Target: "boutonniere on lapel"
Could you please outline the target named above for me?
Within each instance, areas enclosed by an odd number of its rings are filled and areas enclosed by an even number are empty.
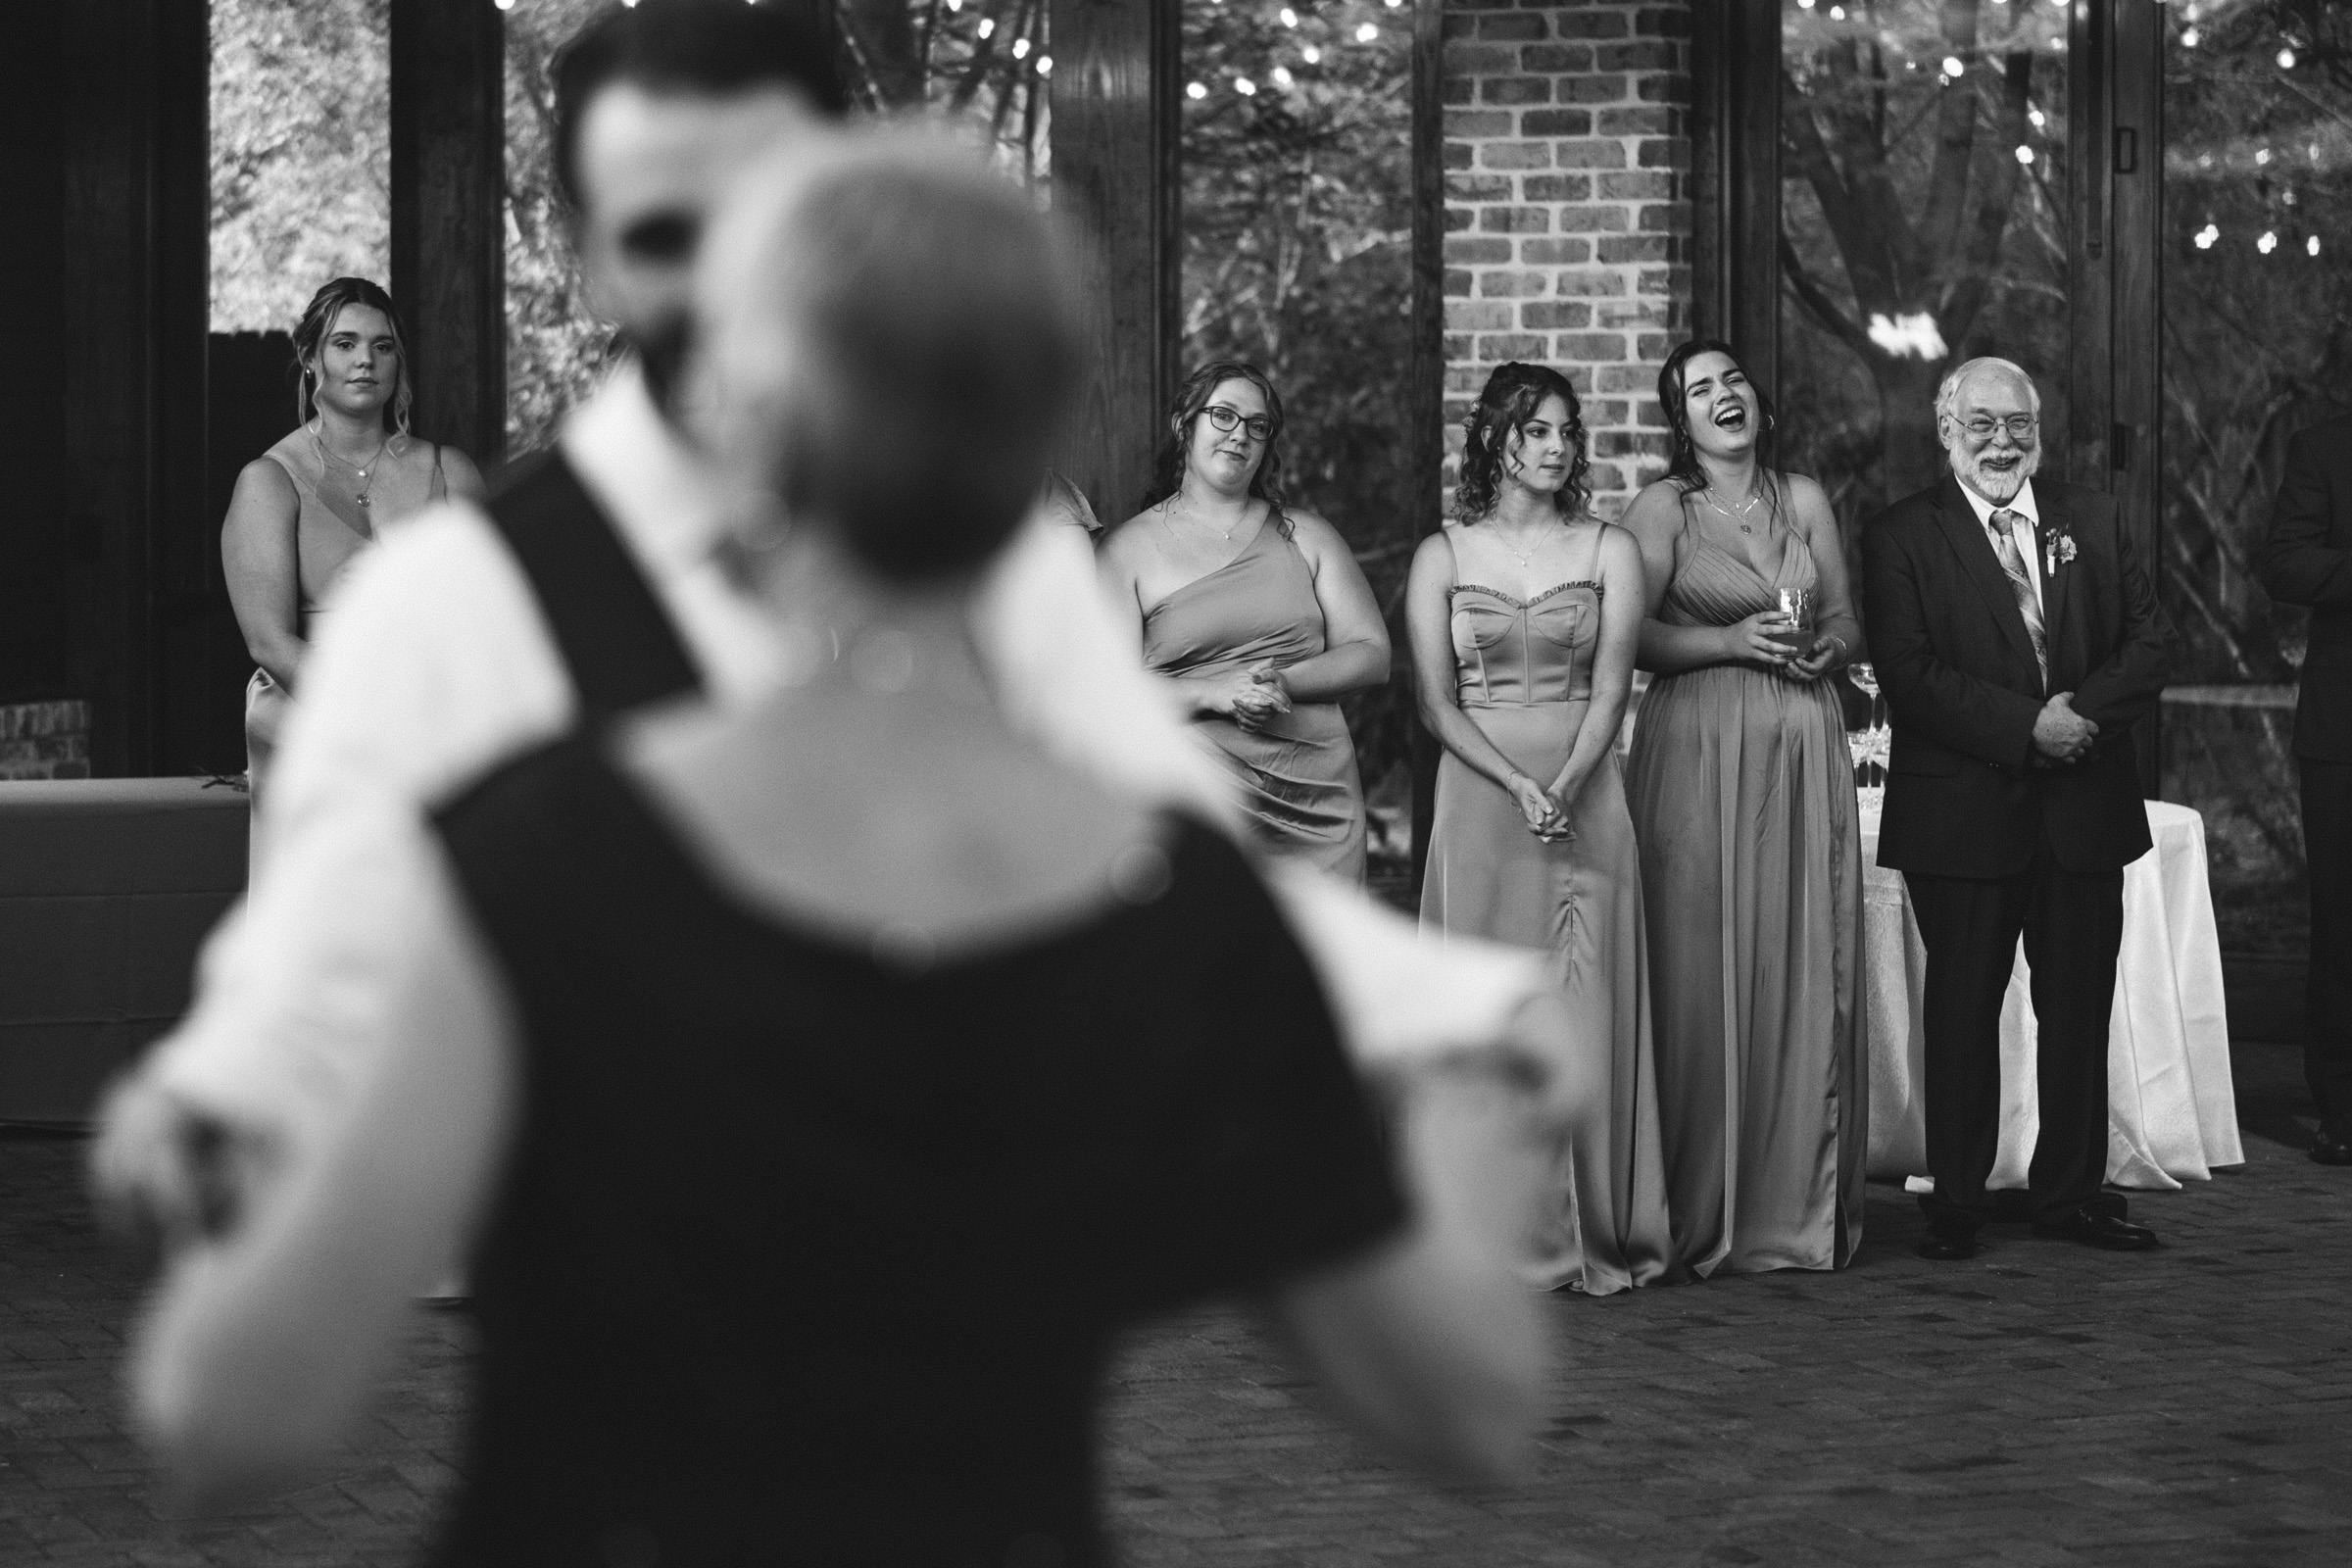
[[[2045,574],[2054,575],[2059,566],[2071,564],[2077,557],[2077,546],[2070,530],[2061,528],[2050,531],[2044,539]]]

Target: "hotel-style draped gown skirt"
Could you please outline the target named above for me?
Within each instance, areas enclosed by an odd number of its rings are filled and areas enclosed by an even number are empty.
[[[1858,808],[1842,716],[1829,679],[1804,682],[1760,668],[1725,663],[1661,677],[1649,687],[1639,712],[1627,775],[1643,870],[1658,1069],[1676,1258],[1696,1274],[1845,1266],[1862,1236],[1868,1107],[1859,948],[1862,901]],[[1817,568],[1802,542],[1788,541],[1776,581],[1686,527],[1661,615],[1669,624],[1724,626],[1778,606],[1778,589],[1813,587]]]
[[[1546,1209],[1524,1267],[1529,1279],[1546,1288],[1572,1287],[1595,1295],[1660,1282],[1670,1273],[1671,1255],[1645,966],[1642,886],[1636,843],[1615,757],[1604,756],[1568,811],[1575,838],[1548,844],[1533,836],[1511,795],[1447,753],[1441,758],[1421,911],[1424,929],[1467,934],[1542,951],[1586,1028],[1596,1082],[1605,1085],[1586,1122],[1567,1133],[1557,1151],[1558,1202]],[[1600,588],[1591,581],[1562,584],[1525,604],[1499,591],[1464,583],[1451,589],[1451,621],[1461,711],[1521,770],[1547,786],[1565,764],[1590,709],[1592,664],[1599,627]]]
[[[1303,859],[1319,868],[1360,884],[1365,874],[1366,813],[1351,738],[1338,704],[1300,702],[1254,732],[1225,716],[1206,715],[1193,725],[1238,783],[1243,804],[1263,843],[1275,853]],[[1170,676],[1215,675],[1266,663],[1278,670],[1325,652],[1325,624],[1311,570],[1298,547],[1270,517],[1233,561],[1175,591],[1144,616],[1144,659],[1151,670]]]

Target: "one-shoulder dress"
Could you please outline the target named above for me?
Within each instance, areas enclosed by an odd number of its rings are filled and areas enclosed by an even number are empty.
[[[1352,740],[1338,703],[1298,703],[1254,732],[1222,715],[1202,715],[1194,725],[1237,782],[1247,810],[1263,843],[1276,853],[1296,857],[1344,878],[1360,881],[1365,872],[1366,815]],[[1327,646],[1324,618],[1310,567],[1296,542],[1270,517],[1233,561],[1175,591],[1144,614],[1144,659],[1151,670],[1170,676],[1215,675],[1267,662],[1278,670],[1321,654]]]
[[[1672,1267],[1638,853],[1616,757],[1605,755],[1567,811],[1574,838],[1549,844],[1535,837],[1511,795],[1446,752],[1441,757],[1421,906],[1424,929],[1471,935],[1542,951],[1588,1029],[1607,1090],[1559,1149],[1559,1202],[1545,1214],[1526,1270],[1536,1283],[1604,1294],[1668,1278]],[[1518,768],[1547,787],[1566,763],[1590,710],[1603,586],[1593,579],[1557,584],[1528,601],[1478,583],[1456,583],[1449,591],[1458,704],[1465,716]]]
[[[1659,677],[1648,688],[1639,713],[1628,765],[1629,798],[1642,852],[1667,1167],[1677,1258],[1696,1274],[1845,1266],[1859,1243],[1863,1220],[1868,1109],[1859,942],[1862,906],[1859,816],[1842,716],[1829,680],[1801,681],[1764,668],[1726,662]],[[1802,540],[1789,539],[1774,580],[1703,536],[1686,516],[1660,619],[1681,626],[1726,626],[1778,605],[1780,589],[1814,587],[1818,569]]]

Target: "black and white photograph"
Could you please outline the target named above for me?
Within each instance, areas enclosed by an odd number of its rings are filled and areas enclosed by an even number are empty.
[[[8,9],[0,57],[0,1563],[9,1568],[2324,1568],[2352,1561],[2352,3],[2300,0],[86,0]]]

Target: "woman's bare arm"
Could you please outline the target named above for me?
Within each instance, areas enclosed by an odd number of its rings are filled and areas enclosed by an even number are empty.
[[[1291,511],[1295,540],[1313,571],[1317,599],[1324,614],[1325,652],[1275,672],[1278,684],[1294,702],[1328,703],[1384,684],[1390,674],[1391,645],[1384,617],[1348,542],[1328,522],[1312,514]]]
[[[300,498],[290,477],[275,461],[265,457],[249,463],[240,472],[222,527],[221,544],[223,569],[232,607],[251,658],[279,685],[291,693],[306,645],[300,627],[299,533]]]
[[[1547,791],[1565,809],[1574,800],[1616,742],[1629,699],[1637,650],[1646,612],[1643,558],[1633,536],[1624,529],[1605,525],[1598,557],[1601,583],[1601,621],[1592,670],[1591,704],[1567,760]]]
[[[1787,475],[1785,481],[1790,500],[1795,535],[1810,550],[1816,566],[1815,641],[1805,657],[1788,666],[1790,675],[1813,680],[1864,656],[1862,649],[1862,632],[1855,607],[1841,535],[1825,493],[1816,481],[1804,475]]]
[[[452,498],[478,502],[486,493],[486,484],[476,465],[464,451],[454,446],[443,446],[441,452],[446,488]]]
[[[1475,771],[1506,790],[1523,774],[1460,710],[1451,623],[1450,592],[1455,574],[1451,541],[1443,532],[1426,537],[1418,547],[1407,578],[1406,622],[1417,710],[1423,723],[1447,751]]]

